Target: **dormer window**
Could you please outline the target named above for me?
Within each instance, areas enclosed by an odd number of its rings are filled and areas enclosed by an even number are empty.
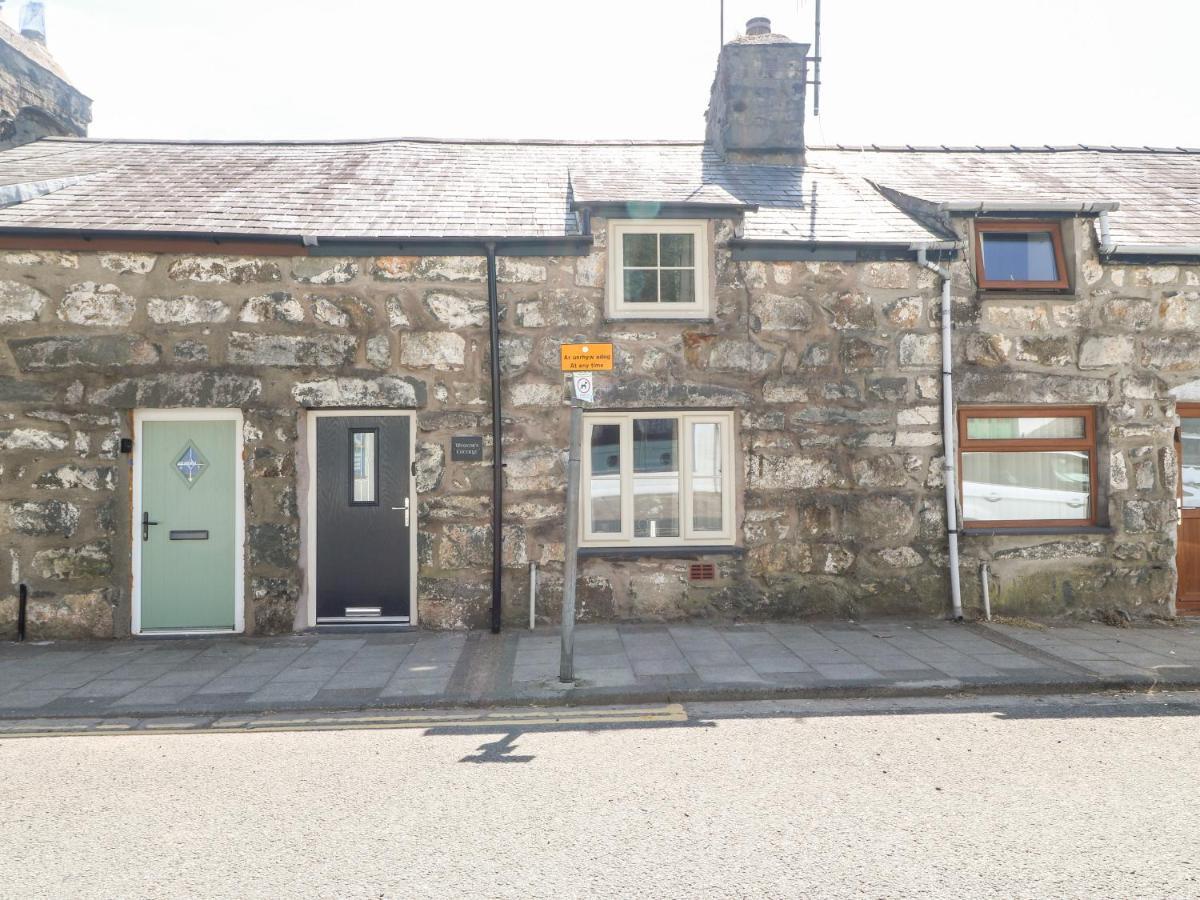
[[[709,268],[708,231],[707,222],[696,220],[612,220],[609,227],[610,271],[608,297],[608,314],[614,318],[703,318],[708,316]]]
[[[1014,290],[1065,289],[1069,286],[1064,254],[1061,224],[1053,222],[983,221],[978,219],[975,224],[976,240],[976,259],[979,287],[988,290]]]

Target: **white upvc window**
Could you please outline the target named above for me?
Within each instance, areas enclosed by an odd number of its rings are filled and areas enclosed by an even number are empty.
[[[613,318],[704,318],[710,314],[709,275],[711,259],[707,222],[703,220],[630,219],[609,221],[608,315]]]
[[[734,418],[731,412],[657,412],[585,414],[582,471],[581,545],[611,547],[633,546],[726,545],[734,543]]]

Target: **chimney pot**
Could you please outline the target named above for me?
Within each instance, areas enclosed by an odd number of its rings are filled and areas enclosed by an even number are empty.
[[[746,34],[749,36],[756,36],[767,35],[771,33],[771,23],[769,18],[765,17],[755,17],[748,20],[746,26]]]
[[[44,3],[39,0],[27,0],[21,11],[20,22],[20,32],[26,38],[41,44],[46,44],[46,32]]]

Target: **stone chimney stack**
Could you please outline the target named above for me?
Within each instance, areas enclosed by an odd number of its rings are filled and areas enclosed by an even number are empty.
[[[772,32],[769,19],[758,17],[747,21],[746,33],[726,43],[721,50],[707,114],[706,143],[728,162],[770,165],[800,165],[804,159],[804,121],[806,106],[807,61],[809,46]]]
[[[20,31],[23,36],[42,45],[46,45],[46,32],[44,3],[39,0],[28,0],[22,8],[20,18]]]

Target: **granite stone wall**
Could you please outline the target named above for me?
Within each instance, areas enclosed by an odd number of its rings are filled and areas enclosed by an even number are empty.
[[[130,630],[131,470],[118,446],[139,407],[237,407],[245,414],[247,631],[260,634],[293,629],[303,586],[299,500],[304,409],[380,407],[417,410],[419,619],[426,628],[481,627],[489,605],[491,459],[486,280],[482,257],[262,257],[0,250],[0,563],[0,635],[13,626],[18,583],[31,587],[30,632],[35,637],[121,636]],[[711,556],[718,579],[691,583],[686,568],[695,558],[590,558],[581,563],[580,617],[589,621],[944,613],[947,602],[939,395],[938,279],[912,262],[738,262],[721,245],[735,223],[716,221],[716,302],[711,322],[604,321],[605,222],[596,219],[596,246],[587,257],[500,258],[505,469],[505,617],[514,625],[527,619],[528,563],[540,563],[539,621],[555,621],[561,598],[567,413],[557,345],[573,338],[614,341],[617,371],[597,379],[597,408],[733,408],[738,420],[737,552]],[[975,292],[966,262],[953,263],[958,399],[975,403],[1088,403],[1099,407],[1103,528],[1100,533],[963,537],[962,577],[968,605],[978,603],[978,563],[991,565],[994,610],[1057,615],[1116,604],[1138,613],[1168,613],[1174,589],[1175,398],[1200,395],[1200,270],[1192,266],[1101,266],[1089,224],[1070,230],[1078,288],[1073,297],[999,296]],[[483,462],[450,462],[450,436],[483,435]]]

